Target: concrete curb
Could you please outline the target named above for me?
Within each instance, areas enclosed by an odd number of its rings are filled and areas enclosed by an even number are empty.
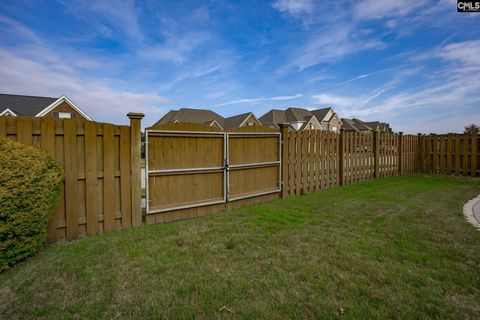
[[[480,195],[478,195],[478,196],[465,203],[463,207],[463,213],[468,222],[470,223],[476,228],[480,231],[480,221],[479,221],[475,218],[474,211],[474,205],[480,202]]]

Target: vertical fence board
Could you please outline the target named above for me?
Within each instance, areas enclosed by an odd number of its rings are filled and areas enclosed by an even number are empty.
[[[7,136],[6,123],[7,117],[0,116],[0,137],[2,137],[6,138]]]
[[[115,196],[114,195],[114,129],[112,125],[108,124],[103,124],[103,150],[104,154],[103,161],[103,205],[104,227],[104,231],[110,231],[114,229],[115,223],[114,200]]]
[[[48,154],[53,157],[55,157],[55,124],[53,118],[41,118],[40,125],[40,148]],[[50,220],[48,226],[47,234],[47,238],[48,242],[52,242],[56,240],[57,232],[57,221],[54,215]]]
[[[452,171],[452,164],[453,146],[453,139],[452,134],[449,133],[447,136],[447,145],[446,168],[446,173],[447,175],[451,175]]]
[[[19,117],[16,122],[17,126],[17,141],[23,143],[23,144],[32,145],[32,118],[30,117]]]
[[[78,227],[77,195],[78,191],[77,180],[78,175],[77,172],[77,151],[76,122],[73,120],[64,120],[63,124],[64,126],[64,149],[65,183],[65,199],[66,221],[66,238],[69,240],[76,238],[79,232]]]
[[[94,122],[85,122],[85,151],[86,181],[86,208],[87,230],[87,235],[93,235],[97,233],[98,225],[98,201],[97,197],[98,191],[97,147],[97,124]]]
[[[289,180],[289,195],[294,195],[295,193],[295,169],[297,158],[295,157],[296,153],[296,146],[295,142],[296,136],[294,132],[289,132],[288,135],[289,149],[288,147],[289,157],[289,172],[288,176]]]
[[[379,132],[376,131],[374,134],[374,177],[375,179],[380,177],[379,166],[380,145],[380,136]]]
[[[463,136],[463,145],[462,149],[463,159],[462,174],[463,176],[467,176],[469,167],[468,165],[469,155],[469,136],[465,134]]]
[[[439,174],[444,174],[445,168],[445,136],[443,135],[439,135]]]
[[[471,138],[471,170],[470,172],[472,177],[476,177],[477,165],[477,150],[478,146],[477,145],[478,135],[472,135]]]
[[[459,134],[455,134],[455,141],[454,139],[455,147],[455,175],[460,175],[460,170],[461,164],[460,160],[461,154],[461,138],[460,140],[461,135]]]
[[[315,134],[314,136],[315,131],[313,130],[308,130],[309,132],[309,192],[314,192],[315,190],[314,171],[315,157]]]
[[[315,133],[315,147],[314,145],[315,151],[315,161],[314,159],[315,165],[315,189],[316,191],[320,190],[321,186],[320,181],[321,178],[320,173],[320,158],[320,146],[321,140],[320,135],[320,131],[316,130]]]
[[[289,146],[288,135],[288,126],[286,125],[281,125],[280,130],[281,128],[281,136],[282,152],[282,156],[281,154],[282,160],[281,179],[282,183],[281,186],[282,192],[281,194],[282,198],[286,198],[288,195],[288,182],[289,184],[288,173]]]
[[[296,195],[301,195],[302,183],[302,144],[303,146],[302,139],[302,134],[301,132],[297,132],[295,133],[296,139],[295,138],[296,146],[296,159],[295,164],[296,190]]]
[[[301,131],[302,139],[302,194],[304,194],[308,193],[308,131],[303,131],[302,133]]]
[[[432,148],[432,173],[435,174],[437,173],[438,159],[438,136],[436,135],[432,135],[432,141],[433,139]]]

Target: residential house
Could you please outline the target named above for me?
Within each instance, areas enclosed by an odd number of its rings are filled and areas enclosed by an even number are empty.
[[[341,128],[341,121],[335,111],[331,108],[326,108],[313,110],[309,110],[302,108],[295,108],[291,107],[284,110],[273,109],[269,111],[261,117],[259,119],[263,125],[278,128],[280,124],[288,124],[292,130],[298,131],[309,130],[326,130],[336,132]]]
[[[0,94],[0,116],[10,116],[14,117],[19,116],[49,117],[75,119],[92,120],[90,117],[66,96],[62,96],[58,98],[20,95],[6,94]]]
[[[181,108],[177,110],[171,110],[153,125],[173,123],[193,123],[204,124],[210,126],[214,126],[222,130],[228,130],[237,127],[257,125],[262,125],[253,113],[250,112],[226,118],[210,110],[202,109]]]
[[[370,122],[366,122],[356,118],[348,119],[342,118],[342,127],[345,131],[366,132],[371,132],[375,131],[382,132],[392,132],[392,131],[388,123],[384,123],[376,121]]]

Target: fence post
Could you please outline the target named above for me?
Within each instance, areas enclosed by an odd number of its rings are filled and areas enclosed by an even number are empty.
[[[281,186],[281,191],[282,189],[281,196],[282,198],[286,198],[288,194],[288,157],[289,153],[288,146],[289,148],[288,135],[288,125],[286,124],[280,124],[281,136],[282,155],[281,180],[282,181]]]
[[[417,163],[418,165],[417,172],[422,174],[424,166],[423,155],[423,141],[422,134],[420,133],[418,133],[418,139],[417,158]]]
[[[375,131],[374,134],[374,177],[375,179],[379,178],[379,155],[380,149],[379,151],[380,145],[380,133],[379,131]]]
[[[339,179],[339,185],[342,186],[344,185],[344,159],[345,139],[345,131],[342,127],[340,130],[339,149],[338,155]]]
[[[130,118],[131,152],[131,190],[132,212],[132,226],[135,227],[142,224],[141,197],[141,120],[145,115],[142,113],[129,113],[126,115]]]
[[[403,171],[403,132],[399,132],[398,141],[398,150],[397,154],[398,158],[398,174],[401,175],[402,175]]]

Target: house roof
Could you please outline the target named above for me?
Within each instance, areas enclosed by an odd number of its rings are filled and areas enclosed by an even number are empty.
[[[346,131],[353,131],[358,132],[360,131],[354,124],[353,120],[351,119],[342,118],[341,120],[342,122],[342,126],[340,127]]]
[[[263,125],[272,126],[277,126],[277,124],[287,123],[288,122],[286,119],[285,111],[283,110],[272,109],[261,117],[259,119]]]
[[[326,108],[314,110],[311,111],[316,117],[319,122],[322,122],[325,117],[332,108],[328,107],[329,108]],[[330,121],[332,119],[327,119],[327,121]],[[332,116],[335,114],[333,111]]]
[[[171,110],[158,121],[154,125],[172,123],[176,121],[181,122],[197,123],[201,124],[210,123],[214,120],[221,126],[223,127],[224,123],[224,119],[219,115],[211,110],[199,109],[182,108],[178,110]]]
[[[378,126],[379,128],[380,122],[378,121],[373,121],[369,122],[363,122],[371,128],[373,129],[377,129]]]
[[[259,119],[263,125],[273,126],[277,126],[279,124],[285,123],[304,122],[308,122],[314,115],[319,122],[323,120],[331,109],[333,115],[337,114],[335,113],[332,108],[327,108],[312,110],[312,111],[302,108],[296,108],[290,107],[289,109],[283,110],[272,109],[266,113],[261,117]],[[327,120],[328,122],[331,118]]]
[[[241,126],[246,119],[251,115],[255,116],[252,114],[254,113],[249,112],[247,113],[246,113],[230,117],[224,119],[224,127],[225,129],[229,129]]]
[[[356,127],[361,131],[370,131],[374,130],[374,129],[361,120],[356,118],[354,118],[352,119],[355,126]]]
[[[292,107],[285,110],[286,118],[288,122],[301,122],[308,121],[310,117],[311,119],[312,113],[312,112],[306,109],[300,108],[294,108]]]
[[[58,100],[58,98],[48,97],[30,96],[7,94],[0,94],[0,113],[6,109],[10,109],[12,111],[17,115],[32,116],[36,115],[53,103]]]
[[[388,123],[378,122],[380,121],[375,121],[365,122],[359,119],[355,118],[351,119],[342,119],[342,128],[347,131],[374,131],[379,129],[382,131],[390,131],[390,127]]]

